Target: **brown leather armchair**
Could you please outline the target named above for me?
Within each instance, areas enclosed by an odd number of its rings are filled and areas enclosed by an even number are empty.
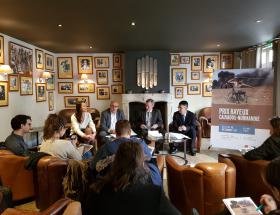
[[[211,109],[213,108],[209,107],[204,107],[206,108],[202,108],[199,112],[198,115],[198,119],[201,125],[201,133],[203,138],[210,138],[211,128]]]
[[[168,189],[169,196],[171,201],[180,212],[184,215],[192,214],[190,209],[196,208],[200,215],[212,215],[217,213],[223,211],[225,207],[221,199],[233,197],[235,196],[235,169],[223,163],[199,163],[194,167],[184,166],[180,166],[174,161],[173,157],[169,155],[166,158],[167,175]]]

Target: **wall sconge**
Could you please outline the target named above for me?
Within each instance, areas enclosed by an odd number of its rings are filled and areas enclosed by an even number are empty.
[[[46,79],[51,78],[51,76],[50,72],[46,72],[46,71],[42,73],[40,79],[39,77],[39,82],[41,82],[41,83],[45,81]]]
[[[87,74],[82,74],[81,76],[81,80],[85,82],[83,83],[87,83],[88,82],[88,78]]]
[[[0,65],[0,73],[2,73],[6,75],[8,74],[12,74],[13,72],[13,71],[9,65]]]

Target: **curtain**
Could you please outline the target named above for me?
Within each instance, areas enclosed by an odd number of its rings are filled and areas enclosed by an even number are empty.
[[[274,77],[274,87],[275,85],[274,92],[274,114],[279,116],[280,114],[280,40],[275,40],[273,43],[273,59]]]

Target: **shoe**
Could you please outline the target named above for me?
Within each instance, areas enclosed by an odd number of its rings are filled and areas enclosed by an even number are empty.
[[[190,152],[191,157],[192,156],[196,156],[196,152],[192,150]]]

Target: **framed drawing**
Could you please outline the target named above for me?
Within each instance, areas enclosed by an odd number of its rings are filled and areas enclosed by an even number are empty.
[[[58,57],[57,60],[58,74],[58,78],[61,79],[72,79],[73,77],[73,70],[72,57]]]
[[[93,74],[93,64],[92,57],[90,56],[78,56],[77,59],[78,70],[78,74]]]
[[[48,70],[53,71],[54,69],[54,56],[53,56],[49,54],[45,53],[45,66],[46,70]]]
[[[182,87],[177,87],[173,88],[175,89],[175,98],[178,99],[182,99],[184,94],[184,88]]]
[[[0,64],[4,64],[4,37],[0,35]]]
[[[8,106],[8,99],[9,101],[8,96],[9,96],[8,91],[8,82],[4,81],[0,81],[0,107],[4,106]]]
[[[9,87],[9,91],[19,91],[19,76],[17,75],[9,74],[8,77]]]
[[[112,94],[122,94],[123,92],[123,85],[121,84],[117,84],[115,85],[111,85],[111,90]]]
[[[78,83],[78,93],[95,93],[95,84],[93,83]]]
[[[180,64],[190,64],[190,56],[181,56],[180,59]]]
[[[121,68],[122,63],[121,58],[121,54],[113,54],[113,68]]]
[[[204,58],[204,68],[203,72],[206,73],[212,73],[213,71],[214,70],[218,69],[219,63],[219,56],[217,55],[205,55]]]
[[[233,67],[233,54],[231,53],[221,53],[220,57],[221,61],[221,63],[220,68],[223,69],[232,69]]]
[[[109,57],[94,57],[95,67],[96,68],[109,68]]]
[[[200,80],[200,72],[191,72],[191,80]]]
[[[79,102],[83,102],[87,104],[87,108],[88,107],[90,106],[89,97],[90,96],[64,96],[65,109],[66,108],[74,108],[76,107],[76,103]]]
[[[49,111],[53,111],[54,109],[54,92],[48,92],[48,103]]]
[[[73,82],[58,82],[58,93],[61,94],[73,94]]]
[[[120,69],[113,69],[112,72],[112,81],[115,82],[122,82],[122,70]]]
[[[170,54],[170,65],[173,66],[178,66],[180,63],[180,55],[178,54]]]
[[[188,95],[200,95],[201,93],[201,84],[199,83],[190,83],[192,84],[188,84],[187,87],[187,91]]]
[[[30,76],[20,76],[20,95],[22,96],[29,95],[33,95],[33,78]]]
[[[110,87],[97,87],[97,100],[109,100],[110,98]]]
[[[97,84],[100,85],[107,85],[108,83],[108,70],[96,70]]]
[[[203,84],[202,82],[202,96],[207,97],[212,97],[212,83],[208,82],[204,82]]]
[[[37,83],[35,84],[36,86],[36,102],[41,102],[46,101],[46,84],[44,83]]]
[[[44,54],[42,50],[36,49],[35,48],[36,63],[36,69],[44,69]]]
[[[9,65],[10,65],[12,69],[14,74],[22,74],[28,76],[33,74],[33,50],[17,44],[12,42],[9,42]]]
[[[172,86],[184,86],[186,85],[187,75],[186,77],[187,72],[187,69],[185,68],[172,68]]]
[[[202,69],[202,56],[192,56],[191,59],[191,70],[194,71],[201,71]]]
[[[46,80],[46,89],[49,90],[55,90],[55,73],[50,73],[51,75],[51,77],[47,79]]]

